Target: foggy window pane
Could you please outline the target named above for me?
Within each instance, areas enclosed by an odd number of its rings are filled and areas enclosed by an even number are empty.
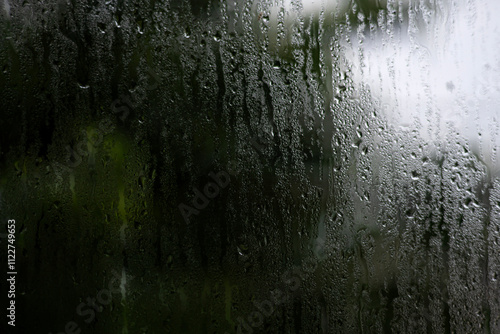
[[[313,0],[32,1],[1,0],[0,5],[0,246],[3,257],[6,333],[500,333],[499,271],[500,267],[500,164],[497,151],[500,144],[500,106],[499,5],[493,1],[367,0]]]

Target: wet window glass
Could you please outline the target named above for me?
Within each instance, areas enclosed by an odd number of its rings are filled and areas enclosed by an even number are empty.
[[[0,0],[0,246],[2,259],[3,329],[17,333],[500,333],[500,164],[497,150],[500,146],[500,21],[496,18],[500,4],[485,0],[186,0],[30,1]]]

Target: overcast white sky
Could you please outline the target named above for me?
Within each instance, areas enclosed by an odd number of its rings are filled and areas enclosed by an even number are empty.
[[[403,28],[391,34],[380,33],[377,37],[363,41],[362,45],[356,44],[358,38],[351,38],[353,44],[350,48],[351,54],[347,56],[353,64],[354,77],[357,85],[369,84],[373,98],[380,102],[390,122],[400,128],[413,127],[415,119],[420,121],[420,134],[424,140],[447,140],[451,129],[479,150],[487,162],[491,157],[493,146],[500,145],[498,132],[500,97],[500,63],[499,59],[500,43],[500,21],[496,15],[500,8],[500,2],[479,0],[473,2],[462,0],[458,0],[453,6],[449,5],[431,14],[426,24],[421,20],[420,26],[411,25],[416,21],[405,22]],[[359,55],[362,51],[364,57],[361,62]]]
[[[500,167],[500,163],[492,161],[494,148],[500,146],[499,124],[500,120],[500,18],[500,1],[476,0],[436,1],[438,8],[429,8],[420,5],[429,1],[405,0],[400,3],[411,6],[409,18],[404,21],[400,28],[386,31],[378,30],[373,36],[366,36],[361,45],[355,29],[350,39],[352,44],[345,44],[346,50],[345,56],[352,65],[353,79],[358,87],[369,85],[374,100],[380,102],[384,113],[395,129],[409,129],[418,126],[422,140],[435,140],[443,142],[449,139],[450,131],[457,133],[482,155],[486,163]],[[304,14],[318,13],[322,10],[342,12],[348,9],[349,0],[302,0]],[[291,1],[285,0],[285,7],[291,8]]]

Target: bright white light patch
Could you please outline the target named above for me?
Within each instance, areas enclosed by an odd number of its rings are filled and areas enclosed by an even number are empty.
[[[10,5],[8,1],[9,0],[4,0],[3,3],[4,10],[6,14],[7,17],[10,17]]]
[[[473,148],[477,150],[486,162],[491,162],[493,147],[500,145],[498,132],[500,97],[500,61],[498,54],[500,43],[500,21],[491,13],[497,13],[500,8],[500,3],[489,1],[477,1],[473,3],[464,1],[428,10],[430,15],[419,15],[415,9],[410,9],[410,20],[393,29],[389,24],[385,33],[381,31],[373,37],[367,36],[361,44],[355,31],[351,45],[346,46],[350,53],[347,57],[352,62],[354,79],[359,87],[368,85],[374,99],[378,100],[391,123],[401,127],[418,125],[422,139],[443,141],[447,139],[452,131],[467,139]]]

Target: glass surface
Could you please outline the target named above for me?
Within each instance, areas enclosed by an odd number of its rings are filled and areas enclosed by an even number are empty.
[[[500,191],[498,151],[500,144],[500,37],[499,2],[484,0],[282,0],[190,0],[26,1],[0,0],[0,250],[3,275],[9,278],[8,245],[15,246],[15,296],[2,304],[4,311],[15,300],[15,327],[3,316],[1,333],[155,333],[500,333]],[[1,293],[7,295],[12,283],[3,279]],[[9,233],[8,220],[15,220],[15,233]]]

